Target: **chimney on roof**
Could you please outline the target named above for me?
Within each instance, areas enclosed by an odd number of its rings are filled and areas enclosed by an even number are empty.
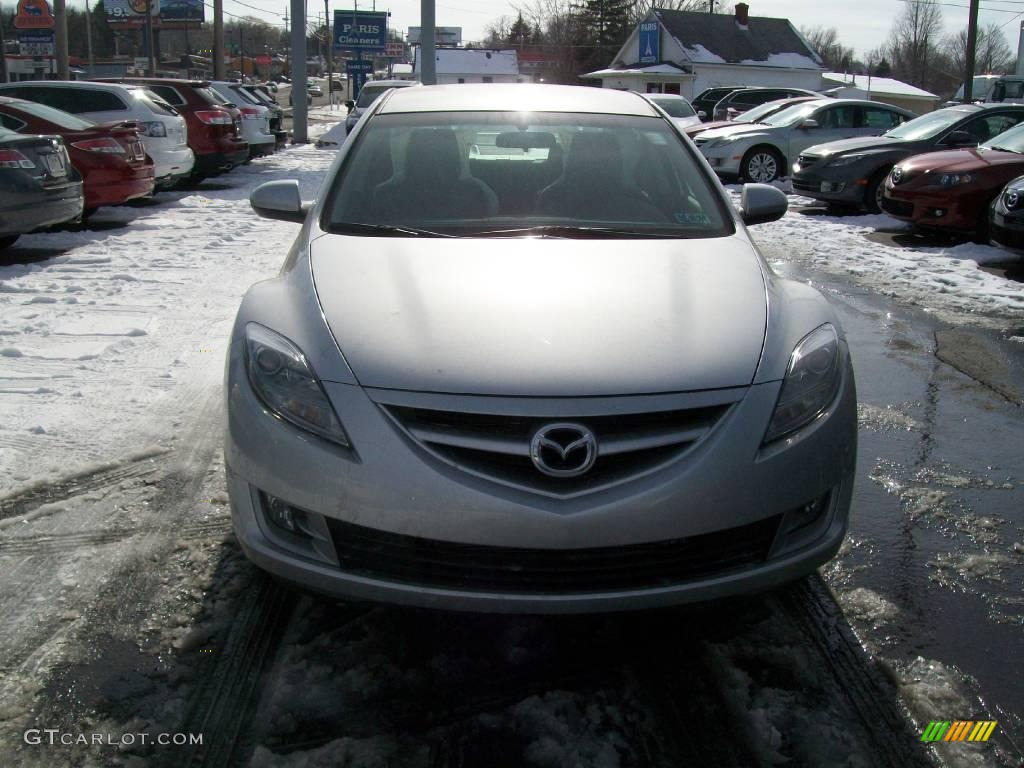
[[[735,9],[735,22],[741,27],[746,28],[748,25],[749,15],[749,5],[741,2],[736,4]]]

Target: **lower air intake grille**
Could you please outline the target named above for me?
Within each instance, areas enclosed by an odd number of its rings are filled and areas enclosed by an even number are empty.
[[[692,537],[614,547],[559,550],[513,548],[438,541],[385,532],[332,519],[326,519],[343,572],[351,574],[403,583],[473,591],[499,591],[528,594],[557,594],[632,590],[676,585],[701,578],[739,570],[765,562],[782,516],[776,516],[756,523]]]

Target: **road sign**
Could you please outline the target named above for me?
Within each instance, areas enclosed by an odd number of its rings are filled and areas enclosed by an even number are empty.
[[[19,47],[19,51],[21,55],[36,57],[54,57],[54,31],[50,30],[30,29],[28,30],[16,30],[16,36]]]
[[[385,56],[391,58],[402,58],[405,54],[405,44],[399,41],[388,41],[386,44]]]
[[[44,0],[19,0],[13,26],[18,30],[41,29],[53,29],[55,25],[55,19],[48,3]]]
[[[372,75],[374,70],[372,60],[350,60],[346,62],[346,70],[350,79],[353,99],[357,97],[359,92],[365,83]]]
[[[658,21],[643,22],[639,26],[639,62],[642,64],[655,64],[659,62],[660,58],[660,25]]]
[[[334,21],[334,50],[348,50],[383,52],[386,48],[387,30],[387,12],[370,12],[350,10],[335,10]]]

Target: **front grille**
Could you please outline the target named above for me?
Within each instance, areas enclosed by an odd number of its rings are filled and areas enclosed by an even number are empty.
[[[429,453],[462,470],[508,485],[553,496],[569,496],[596,490],[638,476],[680,456],[703,440],[731,407],[730,403],[676,410],[577,417],[566,414],[557,418],[448,411],[393,405],[382,406],[407,435]],[[530,443],[537,431],[546,425],[566,421],[581,425],[592,431],[597,443],[597,459],[590,470],[578,477],[551,477],[540,472],[530,459]]]
[[[798,163],[801,169],[805,169],[814,165],[821,161],[823,158],[819,156],[804,154],[798,155]]]
[[[371,578],[427,586],[475,591],[499,591],[530,594],[556,594],[632,590],[677,585],[704,577],[736,571],[765,562],[782,518],[778,515],[762,521],[712,533],[655,542],[619,546],[576,549],[534,549],[491,546],[432,540],[387,532],[326,518],[342,571]]]
[[[893,199],[883,195],[881,202],[881,206],[884,211],[893,215],[907,218],[912,217],[913,211],[913,204],[908,202]]]
[[[792,180],[792,185],[795,190],[809,192],[815,192],[819,191],[820,187],[818,183],[814,181],[800,179],[793,175]]]

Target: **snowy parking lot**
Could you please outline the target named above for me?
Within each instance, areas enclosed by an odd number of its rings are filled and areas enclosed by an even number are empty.
[[[793,194],[786,218],[752,230],[768,261],[783,275],[812,282],[835,300],[851,341],[860,397],[861,452],[850,536],[839,558],[817,578],[772,595],[677,611],[569,619],[461,616],[332,603],[296,596],[254,571],[232,542],[221,456],[223,355],[239,299],[251,283],[275,275],[298,227],[255,217],[247,196],[258,182],[295,178],[311,198],[335,153],[306,145],[255,161],[226,176],[134,206],[102,210],[85,225],[23,237],[0,265],[0,753],[0,765],[504,766],[793,765],[1020,765],[1024,696],[1018,671],[1024,648],[1024,416],[1024,283],[1015,256],[986,245],[918,237],[889,216],[830,216]],[[999,733],[989,744],[920,745],[920,730],[929,720],[996,719]],[[202,745],[169,746],[144,742],[31,744],[25,731],[50,728],[69,734],[202,734]]]

